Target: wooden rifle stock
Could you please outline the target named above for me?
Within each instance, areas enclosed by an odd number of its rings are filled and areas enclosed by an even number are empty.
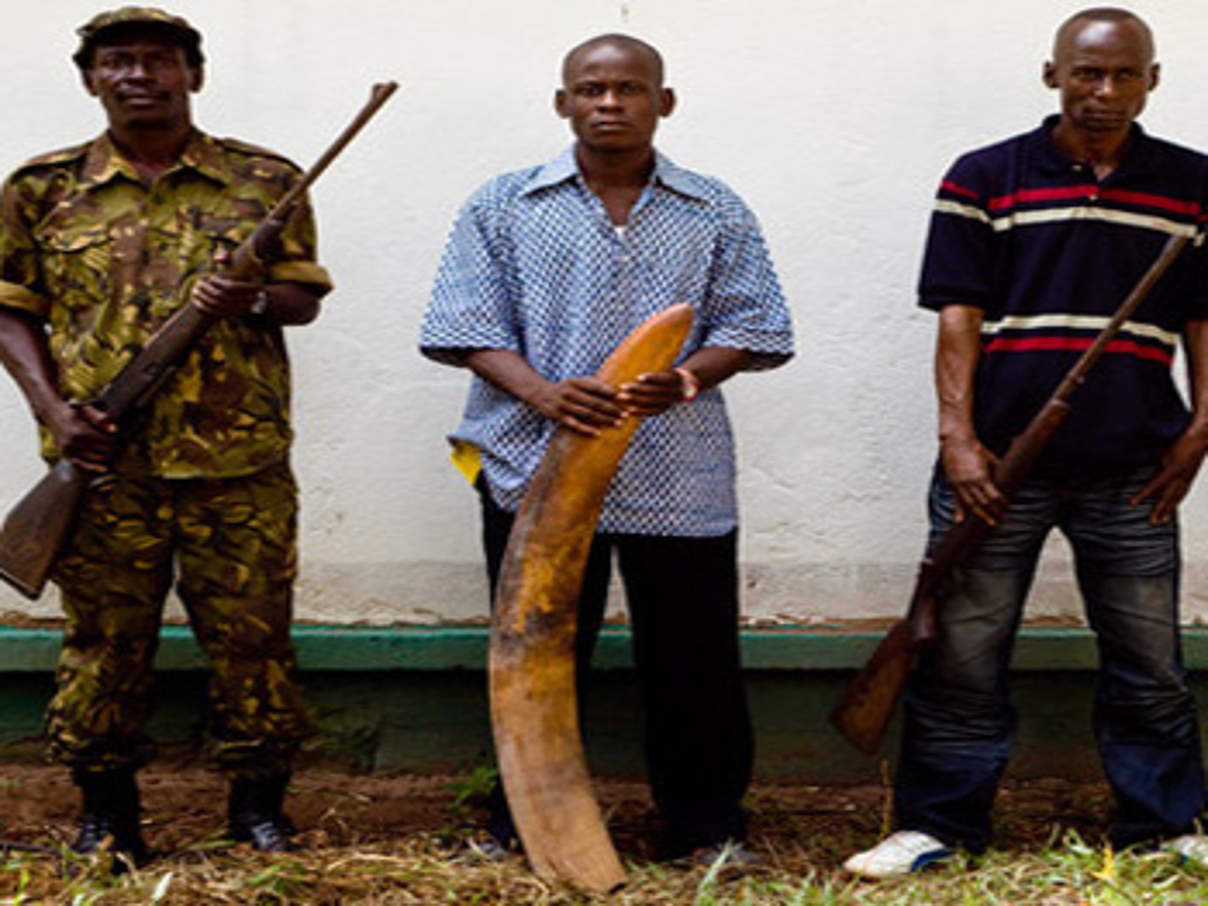
[[[981,519],[970,515],[945,533],[922,559],[906,617],[894,625],[850,684],[829,717],[831,722],[849,742],[868,755],[876,751],[880,745],[915,656],[933,643],[936,636],[938,594],[950,575],[978,546],[991,527]],[[994,482],[1008,501],[1032,472],[1036,461],[1071,411],[1071,400],[1108,345],[1190,240],[1185,236],[1171,236],[1156,259],[1088,349],[1077,360],[1048,401],[1013,442],[994,473]]]
[[[94,475],[63,458],[9,511],[0,530],[0,577],[31,599],[39,596],[59,551],[75,519],[84,490]],[[145,404],[156,394],[216,318],[201,311],[186,300],[92,403],[118,423]],[[320,157],[279,200],[246,240],[231,253],[225,272],[236,279],[247,280],[262,276],[266,262],[271,261],[281,234],[304,194],[397,89],[395,81],[373,85],[370,99]]]

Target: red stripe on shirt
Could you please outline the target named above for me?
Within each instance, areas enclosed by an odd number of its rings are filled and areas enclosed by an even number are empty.
[[[1040,201],[1063,200],[1074,198],[1086,198],[1096,194],[1099,190],[1098,186],[1093,184],[1078,185],[1031,189],[1023,189],[1011,194],[989,199],[988,206],[990,210],[996,210],[1012,206],[1018,203],[1022,203]]]
[[[991,210],[999,210],[1022,203],[1098,197],[1106,200],[1151,207],[1191,216],[1199,216],[1201,212],[1198,202],[1181,200],[1155,194],[1119,189],[1105,189],[1101,191],[1098,185],[1090,184],[1080,185],[1020,190],[1011,194],[990,199],[987,206]]]
[[[999,337],[985,346],[985,352],[1006,351],[1038,351],[1069,350],[1080,351],[1089,348],[1094,342],[1094,338],[1084,337],[1055,337],[1005,338]],[[1157,361],[1167,365],[1173,363],[1173,355],[1164,350],[1146,346],[1127,340],[1114,340],[1107,344],[1105,352],[1131,354],[1143,359]]]
[[[974,199],[979,199],[978,194],[956,183],[949,180],[945,180],[940,184],[942,189]]]
[[[1199,203],[1192,201],[1184,201],[1154,194],[1118,189],[1106,189],[1100,194],[1103,199],[1153,207],[1191,216],[1197,216],[1201,213]]]

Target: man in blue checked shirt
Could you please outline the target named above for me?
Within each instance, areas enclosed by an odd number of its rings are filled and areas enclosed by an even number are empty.
[[[653,797],[669,828],[663,855],[715,858],[725,844],[745,839],[745,814],[740,805],[752,771],[752,735],[738,657],[735,470],[733,440],[719,384],[738,371],[776,367],[793,355],[790,318],[756,220],[738,197],[721,182],[677,167],[653,148],[654,130],[676,105],[657,49],[631,37],[613,34],[589,39],[566,54],[554,108],[570,123],[577,142],[551,162],[497,177],[476,192],[461,210],[450,236],[422,328],[421,350],[436,361],[470,368],[475,374],[462,422],[451,436],[455,462],[480,493],[488,574],[493,589],[515,511],[557,424],[589,436],[630,416],[644,418],[609,490],[586,570],[579,615],[578,657],[581,681],[603,616],[612,552],[616,551],[627,595],[644,706],[647,762]],[[590,377],[627,334],[647,317],[680,301],[695,307],[696,321],[676,367],[615,389]],[[494,796],[487,854],[500,854],[516,842],[502,795]]]

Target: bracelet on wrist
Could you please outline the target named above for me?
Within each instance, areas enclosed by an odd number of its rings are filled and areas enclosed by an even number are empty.
[[[701,389],[701,384],[696,375],[686,368],[682,367],[677,367],[672,370],[681,378],[681,402],[691,402],[698,396]]]
[[[264,316],[269,308],[270,298],[267,288],[261,288],[255,299],[249,309],[249,313],[255,316],[260,317]]]

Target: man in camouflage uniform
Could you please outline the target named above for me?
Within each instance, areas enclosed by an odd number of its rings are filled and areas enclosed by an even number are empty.
[[[292,672],[295,658],[289,636],[292,582],[296,571],[296,487],[289,468],[289,374],[281,326],[311,322],[331,284],[314,256],[314,227],[309,208],[295,214],[261,283],[238,281],[213,273],[297,178],[297,168],[271,151],[201,133],[192,124],[188,95],[202,84],[201,35],[184,20],[157,9],[127,7],[98,15],[78,30],[82,41],[74,57],[88,92],[101,100],[109,130],[89,143],[38,157],[19,168],[4,185],[0,218],[0,358],[23,391],[40,426],[43,452],[50,462],[64,456],[97,475],[54,574],[67,618],[55,696],[48,709],[48,750],[54,759],[69,766],[83,793],[84,817],[75,850],[89,853],[112,836],[112,848],[143,858],[134,770],[145,760],[151,669],[164,600],[177,572],[177,590],[211,666],[211,755],[230,781],[230,831],[268,851],[292,848],[282,802],[292,755],[310,728]],[[167,317],[187,303],[219,318],[135,424],[116,426],[90,401],[116,376]]]

